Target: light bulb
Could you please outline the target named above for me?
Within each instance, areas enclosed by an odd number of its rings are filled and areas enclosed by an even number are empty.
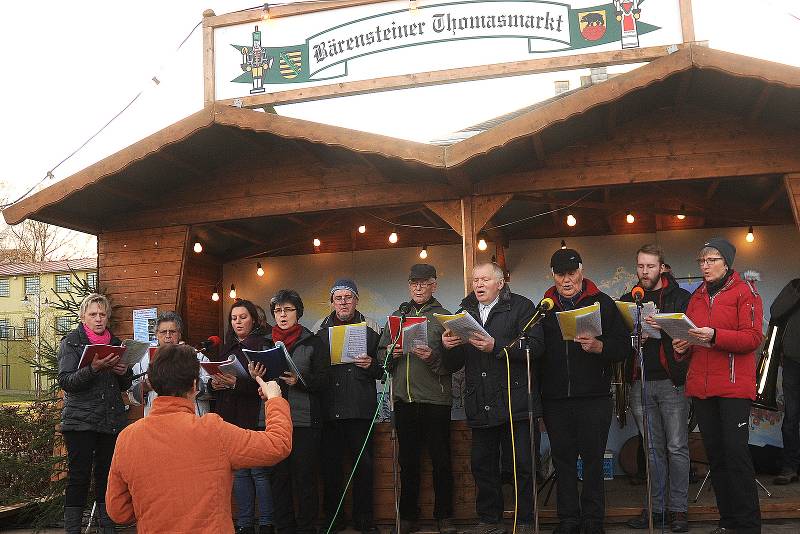
[[[421,259],[425,259],[428,257],[427,246],[423,246],[419,254],[419,256]]]
[[[219,301],[220,297],[218,292],[216,288],[215,287],[213,294],[212,292],[211,300],[215,302]]]
[[[195,253],[200,253],[203,251],[203,247],[201,243],[199,242],[195,242],[193,248],[193,249]]]
[[[629,210],[626,215],[626,222],[630,224],[634,223],[635,219],[635,218]]]
[[[566,249],[567,247],[565,240],[561,240],[561,249]]]
[[[745,239],[749,243],[750,243],[754,242],[755,236],[754,238],[753,227],[751,226],[748,228],[748,232]]]
[[[269,7],[268,3],[265,3],[262,10],[262,14],[261,18],[264,23],[268,22],[270,18]]]
[[[362,234],[364,234],[366,231],[366,226],[364,225],[360,225],[358,228],[358,232]]]
[[[485,251],[488,247],[486,240],[484,238],[480,238],[477,245],[478,249],[482,251]]]
[[[259,261],[257,264],[257,271],[256,271],[258,276],[261,277],[264,275],[264,270],[261,263]]]
[[[232,299],[236,299],[237,293],[234,284],[231,284],[231,288],[229,293],[229,297]]]
[[[680,211],[676,216],[678,220],[684,220],[686,219],[685,210],[685,206],[682,204],[681,203],[680,210]]]
[[[567,215],[566,221],[568,226],[573,227],[577,224],[577,220],[571,213]]]
[[[411,14],[417,14],[418,12],[418,0],[410,0],[409,3],[409,10]]]
[[[396,232],[393,232],[389,235],[388,240],[389,242],[393,244],[397,243],[398,241],[398,236]]]
[[[316,238],[314,238],[313,241],[313,246],[315,247],[319,247],[321,246],[321,242],[320,239]]]

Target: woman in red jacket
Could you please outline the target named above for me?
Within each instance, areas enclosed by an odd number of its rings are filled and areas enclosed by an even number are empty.
[[[760,511],[754,471],[748,446],[750,409],[756,393],[755,366],[755,352],[762,339],[762,301],[752,283],[746,282],[732,268],[736,248],[724,238],[714,238],[705,243],[697,258],[704,282],[691,297],[686,314],[698,328],[689,331],[692,340],[672,340],[675,353],[691,358],[686,380],[685,394],[692,398],[710,467],[712,482],[720,515],[719,526],[711,534],[735,533],[740,534],[761,533]]]

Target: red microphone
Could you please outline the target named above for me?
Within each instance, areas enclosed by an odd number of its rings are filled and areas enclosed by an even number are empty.
[[[639,286],[636,286],[632,289],[631,294],[634,300],[637,305],[641,305],[642,301],[644,297],[644,292],[643,288]]]

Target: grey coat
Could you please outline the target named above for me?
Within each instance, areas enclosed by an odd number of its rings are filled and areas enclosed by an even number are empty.
[[[91,344],[81,324],[61,340],[58,356],[59,373],[58,375],[59,385],[64,391],[62,415],[62,431],[92,431],[109,434],[117,434],[127,425],[127,415],[121,395],[132,385],[132,370],[128,370],[125,375],[117,375],[109,371],[94,371],[90,365],[80,369],[78,367],[85,346]],[[112,336],[111,345],[120,345],[122,341]]]

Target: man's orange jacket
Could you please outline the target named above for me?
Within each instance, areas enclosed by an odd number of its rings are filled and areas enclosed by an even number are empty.
[[[231,494],[233,469],[274,465],[288,456],[292,446],[292,424],[288,402],[280,397],[270,399],[266,405],[266,431],[254,431],[243,429],[225,422],[216,413],[196,417],[193,402],[181,397],[159,396],[155,400],[149,415],[124,429],[118,437],[109,475],[106,497],[107,513],[115,522],[124,524],[137,520],[137,533],[234,533],[231,511]]]

